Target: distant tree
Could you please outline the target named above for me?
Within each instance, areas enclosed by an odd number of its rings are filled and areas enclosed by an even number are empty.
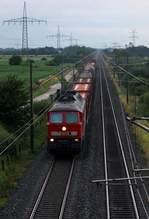
[[[28,95],[23,86],[23,82],[20,80],[15,76],[10,76],[4,80],[0,82],[0,121],[1,121],[5,124],[11,128],[16,128],[20,125],[24,123],[27,118],[27,107]]]
[[[20,65],[22,61],[22,60],[21,56],[15,55],[13,55],[9,60],[9,64],[12,65]]]

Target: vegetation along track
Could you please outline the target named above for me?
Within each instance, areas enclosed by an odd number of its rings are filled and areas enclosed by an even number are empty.
[[[138,219],[140,218],[137,206],[133,188],[131,180],[127,180],[119,181],[113,180],[109,181],[109,179],[122,178],[130,178],[130,176],[123,148],[123,144],[120,135],[116,117],[115,113],[107,80],[104,66],[102,65],[100,69],[100,83],[101,95],[102,111],[103,133],[104,157],[105,179],[104,184],[105,182],[106,194],[106,200],[107,218],[110,219],[122,218],[125,219]]]
[[[31,215],[30,214],[30,219],[36,219],[40,218],[44,219],[48,218],[49,219],[58,219],[56,218],[62,219],[69,190],[72,175],[74,167],[75,161],[75,159],[60,159],[56,159],[56,157],[53,161],[46,178],[39,194],[35,204],[34,205]]]

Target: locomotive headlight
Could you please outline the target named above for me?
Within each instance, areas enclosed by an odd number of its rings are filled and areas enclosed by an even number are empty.
[[[50,142],[54,142],[54,139],[52,138],[51,137]]]
[[[62,128],[62,131],[66,131],[67,129],[64,125]]]
[[[78,142],[80,140],[76,138],[75,141],[76,142]]]

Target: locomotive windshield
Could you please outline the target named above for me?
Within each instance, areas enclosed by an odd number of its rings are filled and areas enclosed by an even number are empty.
[[[78,121],[78,117],[77,113],[71,113],[73,112],[69,113],[71,112],[67,113],[66,114],[66,123],[77,123]]]
[[[51,123],[62,123],[63,119],[63,117],[62,113],[51,113],[50,120]]]

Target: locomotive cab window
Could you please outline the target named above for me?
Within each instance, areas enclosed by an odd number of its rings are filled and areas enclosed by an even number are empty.
[[[73,112],[68,112],[70,113],[66,113],[66,123],[77,123],[78,121],[78,114]]]
[[[53,123],[62,123],[63,119],[63,117],[62,113],[51,113],[50,118],[50,122]]]

